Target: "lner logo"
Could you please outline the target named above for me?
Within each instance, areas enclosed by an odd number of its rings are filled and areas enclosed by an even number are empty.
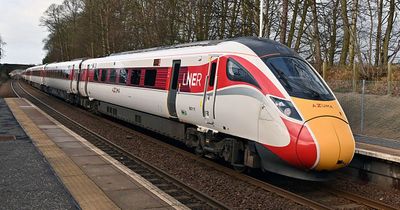
[[[183,76],[183,80],[182,84],[183,86],[187,86],[191,87],[194,86],[201,86],[202,73],[187,73],[189,74],[184,73]]]

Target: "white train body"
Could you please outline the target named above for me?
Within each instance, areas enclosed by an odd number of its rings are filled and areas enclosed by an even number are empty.
[[[72,61],[31,68],[27,72],[43,69],[44,73],[39,77],[24,75],[26,80],[42,86],[44,90],[87,107],[95,108],[106,114],[153,130],[178,139],[202,153],[223,157],[235,166],[261,167],[263,169],[290,176],[308,179],[318,179],[321,171],[333,170],[347,165],[352,159],[354,152],[354,141],[346,118],[335,97],[320,76],[307,63],[291,50],[284,46],[268,40],[253,38],[241,38],[225,41],[200,43],[191,45],[140,51],[92,59]],[[48,75],[61,70],[69,75],[62,78]],[[337,136],[333,135],[339,131],[344,134]]]

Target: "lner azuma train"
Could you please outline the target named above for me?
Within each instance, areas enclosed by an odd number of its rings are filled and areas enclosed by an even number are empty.
[[[242,169],[246,167],[256,168],[296,178],[311,180],[324,180],[330,172],[348,165],[353,158],[355,147],[354,139],[347,119],[340,105],[330,89],[313,67],[291,49],[279,43],[261,38],[245,37],[227,40],[203,42],[122,53],[100,58],[55,63],[29,68],[22,74],[25,79],[42,90],[87,108],[159,133],[183,142],[200,154],[215,158],[221,158],[229,162],[236,168]]]

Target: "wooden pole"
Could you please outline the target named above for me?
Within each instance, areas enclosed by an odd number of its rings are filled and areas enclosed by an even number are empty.
[[[323,69],[322,67],[323,73],[322,71],[323,75],[323,79],[326,80],[327,76],[327,63],[325,60],[323,63]]]
[[[357,92],[357,82],[358,78],[357,71],[357,66],[355,62],[353,62],[353,71],[352,69],[353,73],[353,82],[352,80],[353,85],[352,83],[353,88],[353,92]]]

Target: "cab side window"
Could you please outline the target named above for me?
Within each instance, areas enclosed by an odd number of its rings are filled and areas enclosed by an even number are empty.
[[[229,58],[227,62],[227,67],[226,71],[228,79],[234,81],[239,81],[248,83],[253,85],[257,87],[258,88],[260,88],[259,84],[257,82],[251,74],[240,64],[236,61],[231,58]]]

